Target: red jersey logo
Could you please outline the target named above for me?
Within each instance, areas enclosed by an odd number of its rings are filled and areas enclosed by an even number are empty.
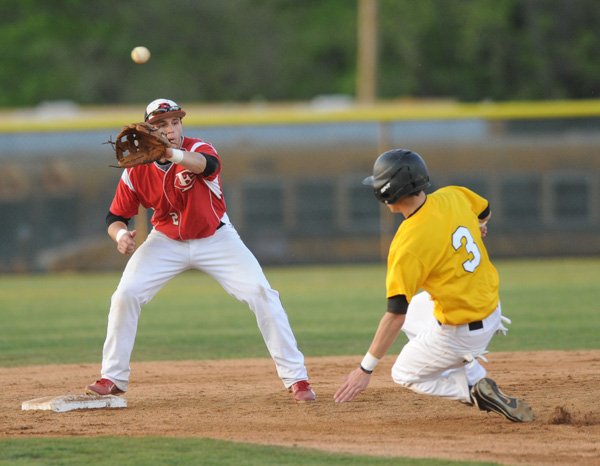
[[[197,177],[192,174],[189,170],[185,170],[180,172],[175,175],[175,187],[183,192],[189,190],[193,185]]]

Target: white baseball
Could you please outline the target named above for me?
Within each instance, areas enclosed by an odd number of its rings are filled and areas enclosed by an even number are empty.
[[[151,54],[149,50],[149,49],[144,46],[136,46],[131,52],[131,57],[134,62],[138,64],[142,64],[147,62],[150,58]]]

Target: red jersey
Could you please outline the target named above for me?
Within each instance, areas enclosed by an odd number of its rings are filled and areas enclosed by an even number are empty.
[[[175,240],[184,240],[201,238],[211,236],[216,230],[227,208],[223,196],[219,176],[221,168],[220,158],[213,146],[199,139],[185,137],[181,148],[190,152],[200,152],[216,157],[219,161],[219,166],[216,172],[207,177],[200,174],[195,174],[178,164],[162,166],[157,163],[147,164],[125,169],[118,184],[110,209],[113,214],[126,218],[131,218],[137,214],[140,204],[155,211],[150,221],[155,229]]]

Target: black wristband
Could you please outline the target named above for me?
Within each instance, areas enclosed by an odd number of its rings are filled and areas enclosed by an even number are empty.
[[[361,365],[359,365],[360,369],[365,373],[371,375],[373,371],[372,370],[368,370],[366,369]]]

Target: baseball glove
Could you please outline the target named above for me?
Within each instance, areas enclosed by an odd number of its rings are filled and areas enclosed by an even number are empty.
[[[124,127],[117,137],[116,141],[108,141],[114,148],[118,165],[113,167],[122,168],[128,168],[157,161],[166,156],[166,149],[172,146],[165,136],[159,133],[157,128],[150,124],[145,122],[139,123],[133,123]]]

